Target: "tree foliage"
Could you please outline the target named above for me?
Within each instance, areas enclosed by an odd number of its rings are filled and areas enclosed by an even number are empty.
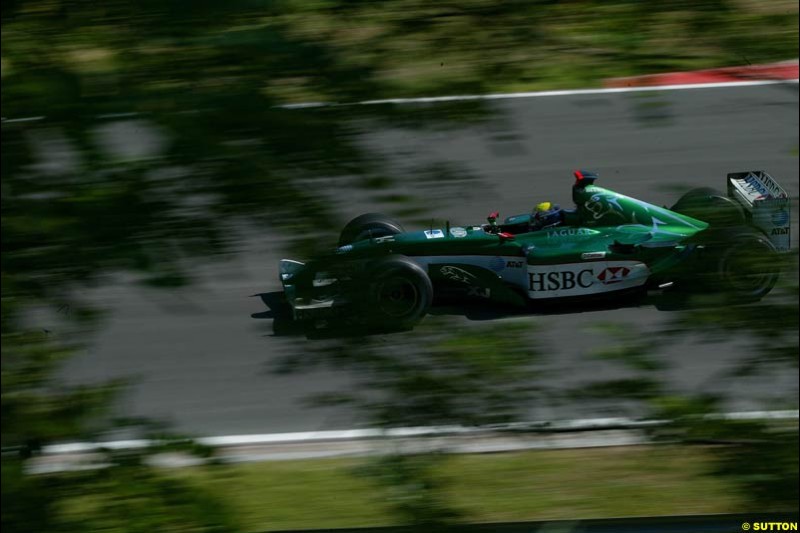
[[[713,468],[708,474],[728,479],[755,510],[785,510],[796,508],[798,500],[798,429],[796,421],[772,421],[768,419],[741,419],[725,417],[726,403],[740,393],[739,384],[746,378],[770,379],[776,372],[796,375],[798,362],[798,286],[796,257],[787,261],[785,274],[779,284],[766,299],[746,305],[729,305],[725,294],[700,296],[698,301],[675,314],[660,331],[643,331],[609,325],[602,328],[611,339],[610,346],[597,352],[593,356],[616,361],[633,375],[621,380],[602,380],[581,385],[579,396],[583,397],[633,401],[639,416],[670,422],[650,429],[650,436],[657,441],[681,442],[687,445],[716,445]],[[712,393],[702,389],[689,392],[678,390],[668,385],[666,373],[673,367],[659,349],[688,338],[701,338],[707,343],[736,339],[748,345],[747,355],[732,363],[716,376],[729,384],[718,392]],[[796,408],[798,396],[789,394],[783,400],[782,408]],[[697,357],[703,357],[701,344],[697,350]]]
[[[100,316],[80,299],[84,289],[124,272],[158,288],[191,283],[193,261],[223,258],[234,249],[236,227],[279,228],[282,236],[316,234],[320,239],[287,238],[287,245],[322,246],[337,223],[335,210],[312,189],[319,178],[370,188],[390,182],[380,159],[360,142],[361,127],[375,122],[420,127],[487,116],[483,105],[425,107],[412,114],[390,106],[356,106],[295,109],[288,104],[317,101],[349,103],[382,97],[488,91],[501,87],[592,83],[607,75],[634,74],[697,61],[738,62],[745,51],[751,61],[796,57],[796,20],[779,14],[743,14],[727,2],[497,2],[477,0],[431,4],[410,0],[355,2],[145,0],[140,2],[59,0],[7,1],[2,3],[2,443],[30,451],[55,440],[92,436],[102,429],[120,382],[100,387],[65,388],[53,378],[59,364],[88,339]],[[227,523],[223,513],[202,514],[213,507],[207,500],[138,463],[112,458],[112,467],[103,473],[40,478],[25,475],[24,460],[3,456],[3,525],[16,530],[86,530],[95,526],[125,528],[117,513],[141,514],[137,529],[162,529],[182,520],[198,529],[214,530]],[[428,360],[389,360],[364,352],[366,366],[396,408],[363,397],[357,400],[381,425],[508,421],[519,414],[514,395],[527,394],[515,373],[527,356],[515,346],[491,353],[474,349],[480,342],[502,342],[492,336],[440,342]],[[109,500],[86,514],[93,522],[65,521],[59,502],[76,490],[108,494]],[[676,46],[659,45],[682,35],[691,40],[702,34],[704,45],[676,59]],[[58,331],[42,330],[42,314],[57,317]],[[154,498],[173,503],[153,510]],[[617,71],[612,65],[630,65],[635,71]],[[434,167],[439,176],[453,171]]]

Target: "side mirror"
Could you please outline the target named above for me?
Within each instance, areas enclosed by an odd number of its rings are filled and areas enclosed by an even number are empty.
[[[512,234],[507,232],[501,232],[497,234],[499,238],[501,243],[510,240],[514,240],[515,238],[516,237]]]

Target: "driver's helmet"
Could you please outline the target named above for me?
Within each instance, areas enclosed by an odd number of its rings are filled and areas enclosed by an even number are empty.
[[[532,218],[532,224],[535,229],[539,229],[559,224],[561,221],[561,210],[559,206],[550,202],[541,202],[534,207]]]

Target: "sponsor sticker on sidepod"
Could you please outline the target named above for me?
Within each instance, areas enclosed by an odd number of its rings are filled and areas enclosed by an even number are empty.
[[[541,266],[528,266],[528,292],[531,299],[576,296],[614,291],[641,286],[646,282],[650,272],[644,263],[633,261],[614,261],[610,262],[576,263],[572,264]]]

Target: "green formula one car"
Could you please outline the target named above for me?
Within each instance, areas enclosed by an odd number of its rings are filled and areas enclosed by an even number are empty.
[[[349,319],[370,325],[409,329],[425,315],[436,297],[468,297],[534,310],[545,301],[578,301],[657,289],[724,291],[739,301],[755,301],[769,293],[779,276],[779,254],[789,249],[790,204],[786,192],[766,173],[758,171],[729,174],[727,194],[708,189],[692,189],[671,208],[660,207],[596,186],[597,174],[576,170],[572,193],[575,209],[565,210],[543,204],[535,213],[512,216],[499,223],[497,212],[490,215],[486,224],[471,226],[451,226],[408,232],[388,217],[372,213],[359,216],[344,227],[337,250],[306,263],[285,259],[280,261],[280,280],[294,320]]]

